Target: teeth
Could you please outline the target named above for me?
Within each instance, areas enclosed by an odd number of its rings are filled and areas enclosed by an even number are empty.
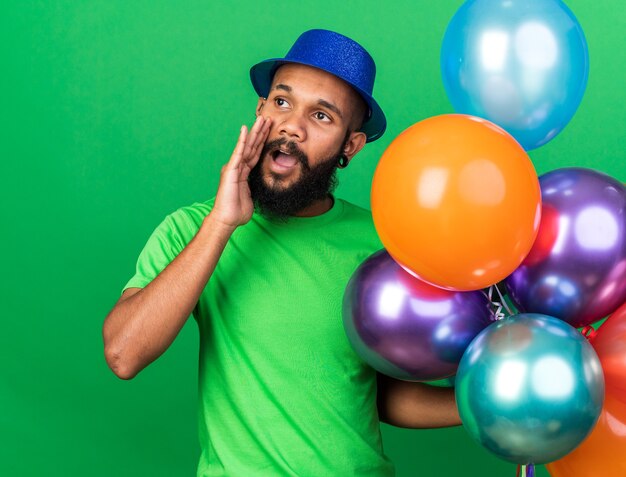
[[[290,155],[290,153],[286,151],[279,149],[277,150],[275,150],[272,154],[272,156],[274,159],[279,155],[277,154]]]

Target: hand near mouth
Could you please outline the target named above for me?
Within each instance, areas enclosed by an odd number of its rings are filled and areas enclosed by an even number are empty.
[[[247,180],[250,172],[259,160],[263,147],[268,136],[272,120],[259,115],[249,133],[246,126],[242,126],[238,141],[228,163],[222,167],[220,181],[214,206],[210,215],[216,220],[233,229],[248,222],[252,216],[254,208]]]

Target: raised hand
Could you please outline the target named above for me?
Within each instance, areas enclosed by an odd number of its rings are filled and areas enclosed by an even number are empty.
[[[212,218],[219,221],[225,225],[233,228],[246,223],[251,219],[254,209],[247,180],[251,170],[259,161],[261,152],[268,136],[272,119],[259,116],[248,133],[246,126],[242,126],[238,141],[228,163],[223,166],[214,207],[211,213]]]

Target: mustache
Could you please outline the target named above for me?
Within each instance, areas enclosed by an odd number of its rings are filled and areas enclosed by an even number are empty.
[[[261,157],[263,157],[269,153],[273,153],[278,150],[281,146],[288,151],[289,154],[297,158],[298,162],[307,170],[310,169],[308,157],[304,152],[299,149],[295,142],[291,141],[287,141],[287,139],[283,138],[279,138],[265,143],[261,153]]]

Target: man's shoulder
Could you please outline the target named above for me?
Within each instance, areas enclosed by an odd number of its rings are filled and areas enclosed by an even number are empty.
[[[353,250],[359,250],[359,260],[363,260],[370,254],[383,248],[375,228],[371,211],[366,208],[351,202],[344,199],[338,199],[342,204],[344,210],[340,221],[341,223],[334,232],[344,237],[346,246]]]
[[[203,201],[195,202],[189,205],[183,206],[167,214],[161,223],[157,228],[157,232],[164,236],[168,236],[184,244],[188,241],[196,234],[204,219],[212,209],[215,199],[213,198]]]
[[[378,238],[372,216],[372,212],[368,209],[344,199],[337,199],[341,201],[344,211],[341,218],[341,222],[351,231],[359,233],[373,237],[378,242]]]
[[[335,200],[341,201],[344,212],[343,216],[346,218],[364,222],[367,223],[373,223],[371,211],[361,206],[342,198],[338,198]]]
[[[215,197],[202,201],[192,203],[192,204],[180,207],[169,214],[168,218],[174,221],[190,221],[199,225],[211,211],[215,201]]]

